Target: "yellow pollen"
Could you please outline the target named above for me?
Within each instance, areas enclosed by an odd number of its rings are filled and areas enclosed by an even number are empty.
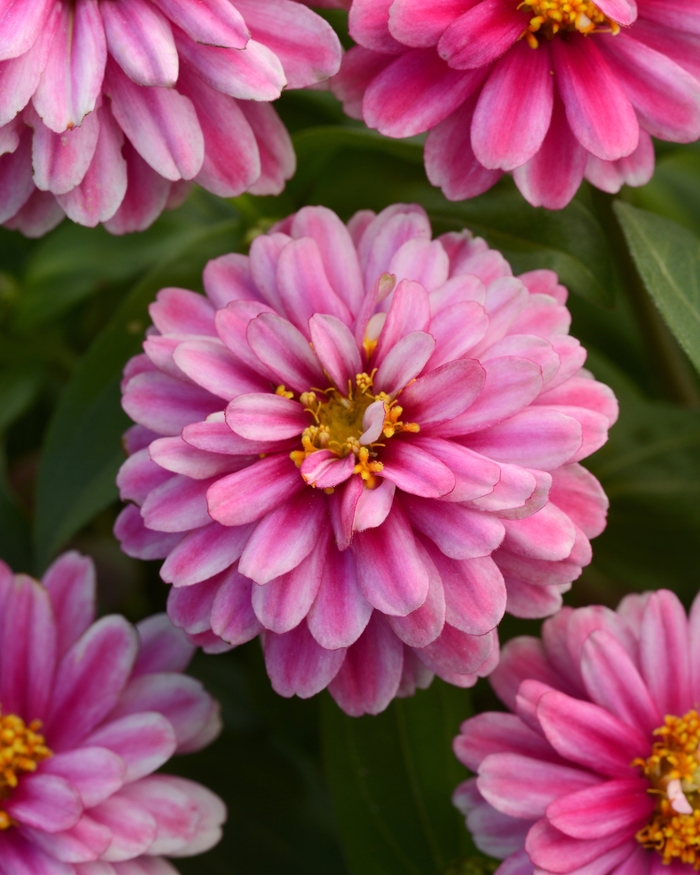
[[[529,23],[522,35],[533,49],[538,47],[540,38],[552,39],[557,33],[578,31],[583,34],[606,32],[615,35],[620,32],[619,24],[605,15],[591,0],[524,0],[517,6],[532,16]]]
[[[275,393],[277,395],[289,399],[293,399],[293,392],[285,388],[284,384],[277,386]]]
[[[656,850],[662,858],[663,865],[670,865],[674,860],[700,870],[700,749],[700,715],[692,709],[682,717],[667,715],[663,725],[653,733],[661,739],[653,745],[651,755],[646,759],[635,759],[632,765],[641,768],[643,776],[652,783],[648,791],[658,800],[651,822],[637,833],[636,838],[645,848]]]
[[[354,473],[360,476],[365,486],[373,489],[376,485],[376,476],[383,468],[383,464],[377,460],[377,450],[385,444],[375,441],[366,446],[361,445],[359,440],[364,432],[363,422],[364,414],[371,404],[381,400],[384,406],[383,437],[389,438],[403,431],[419,432],[419,424],[401,421],[403,410],[387,393],[372,393],[374,373],[362,373],[356,375],[354,384],[349,383],[345,396],[335,387],[324,390],[313,389],[300,395],[299,401],[313,418],[313,423],[304,430],[301,437],[302,449],[291,452],[290,457],[299,468],[309,455],[325,448],[343,459],[352,453],[356,459]]]
[[[0,831],[8,829],[13,825],[10,817],[2,808],[2,803],[18,785],[21,773],[34,772],[39,762],[52,756],[52,753],[46,745],[44,737],[38,732],[42,722],[34,720],[27,726],[20,717],[13,714],[3,716],[0,710]]]

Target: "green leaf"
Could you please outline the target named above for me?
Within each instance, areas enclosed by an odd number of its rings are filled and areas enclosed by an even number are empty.
[[[25,514],[21,511],[14,498],[7,480],[4,453],[0,453],[0,558],[6,562],[12,570],[18,572],[23,571],[29,573],[32,569],[32,551],[30,526]]]
[[[10,425],[24,414],[35,400],[41,386],[41,377],[36,369],[30,370],[22,370],[8,369],[0,372],[0,433],[5,431]]]
[[[615,208],[633,258],[646,288],[656,304],[669,327],[691,360],[696,369],[700,372],[700,239],[684,228],[669,220],[618,201]]]
[[[121,447],[121,435],[130,423],[121,409],[119,384],[123,368],[128,358],[139,351],[148,321],[147,307],[161,287],[172,285],[201,288],[201,272],[207,260],[236,248],[240,241],[240,222],[236,219],[220,223],[190,235],[187,246],[182,247],[179,254],[154,268],[139,282],[82,359],[77,371],[63,392],[48,431],[39,471],[34,539],[39,569],[43,569],[54,553],[95,515],[118,497],[114,478],[124,457]]]
[[[598,379],[612,387],[620,403],[620,419],[611,429],[609,442],[585,462],[600,480],[611,502],[606,530],[593,543],[594,561],[585,576],[600,574],[606,600],[614,603],[626,591],[669,587],[689,601],[697,592],[697,577],[694,571],[700,564],[700,411],[685,409],[673,404],[649,400],[615,367],[597,353],[589,351],[588,365]],[[574,583],[574,595],[581,584]]]
[[[700,237],[700,151],[687,146],[677,146],[669,153],[658,157],[654,175],[648,184],[638,189],[628,189],[626,195],[634,205],[661,215],[683,225]]]
[[[326,696],[323,707],[323,738],[326,773],[334,800],[343,847],[350,872],[354,875],[433,875],[445,872],[451,864],[475,854],[461,816],[451,804],[451,794],[467,773],[452,753],[452,741],[461,723],[471,712],[469,693],[450,686],[436,679],[428,690],[419,692],[412,698],[394,700],[386,711],[378,716],[348,717]]]

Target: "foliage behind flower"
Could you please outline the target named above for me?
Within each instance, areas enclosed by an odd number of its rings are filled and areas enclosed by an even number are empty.
[[[163,615],[151,617],[134,628],[120,616],[107,616],[95,622],[95,583],[92,562],[76,553],[65,553],[48,569],[41,584],[24,575],[14,575],[0,562],[0,871],[5,875],[38,872],[59,875],[177,875],[163,856],[190,856],[209,849],[219,840],[225,811],[222,801],[201,785],[173,776],[153,773],[174,754],[199,750],[214,739],[221,728],[217,704],[194,679],[181,674],[194,649]]]
[[[0,223],[38,237],[67,216],[89,227],[102,222],[113,234],[145,229],[166,208],[181,202],[192,179],[218,196],[229,197],[248,191],[260,195],[278,194],[296,167],[289,135],[269,103],[279,97],[283,88],[301,88],[326,79],[338,69],[341,48],[333,30],[317,14],[294,0],[210,0],[206,3],[174,0],[80,0],[64,3],[53,0],[30,0],[2,5],[0,20]]]
[[[429,221],[420,207],[396,205],[377,215],[361,212],[346,226],[328,209],[308,207],[253,241],[249,256],[233,254],[211,262],[204,273],[207,298],[181,289],[163,289],[150,310],[154,321],[141,354],[126,365],[123,406],[138,424],[126,437],[130,457],[118,476],[123,499],[129,500],[114,529],[126,553],[142,558],[166,558],[160,576],[174,586],[168,603],[171,619],[211,650],[241,643],[263,632],[267,667],[276,691],[308,697],[326,686],[349,713],[380,712],[395,695],[408,695],[437,675],[467,687],[498,662],[496,627],[506,609],[521,617],[551,614],[591,556],[589,540],[605,526],[607,501],[596,479],[577,463],[604,443],[618,410],[612,392],[581,369],[586,353],[568,333],[567,293],[550,270],[515,278],[503,257],[467,232],[447,234],[432,242]]]
[[[405,137],[429,131],[424,158],[429,180],[454,201],[473,197],[489,189],[505,171],[511,171],[521,192],[531,204],[558,210],[571,200],[584,176],[603,191],[618,192],[623,183],[638,186],[650,181],[655,163],[651,136],[676,142],[692,142],[700,137],[700,13],[695,3],[675,4],[646,0],[609,0],[564,3],[559,0],[460,0],[432,3],[425,0],[354,0],[350,14],[350,32],[359,45],[347,53],[333,87],[348,112],[389,137]]]
[[[461,761],[479,775],[458,787],[453,801],[467,814],[467,823],[480,850],[504,860],[497,875],[549,875],[585,871],[605,875],[689,875],[700,868],[697,824],[700,817],[700,736],[698,655],[700,600],[696,599],[689,619],[675,594],[663,591],[625,597],[616,612],[597,606],[573,610],[567,607],[543,624],[542,639],[523,637],[508,642],[490,682],[499,697],[514,714],[484,713],[464,722],[454,748]]]

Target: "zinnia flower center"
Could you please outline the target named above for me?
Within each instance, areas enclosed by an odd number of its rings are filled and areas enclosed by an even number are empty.
[[[27,725],[21,718],[13,714],[3,716],[0,710],[0,831],[8,829],[12,824],[11,818],[2,808],[2,803],[18,785],[19,775],[24,772],[34,772],[39,762],[52,756],[51,750],[46,746],[44,737],[37,732],[41,727],[41,722],[36,720]]]
[[[360,476],[369,489],[377,485],[375,476],[384,466],[377,459],[377,450],[385,444],[378,439],[387,439],[402,431],[419,432],[419,424],[402,421],[403,408],[385,392],[373,393],[373,375],[362,373],[356,376],[354,385],[349,383],[345,396],[335,386],[325,390],[313,389],[300,395],[299,401],[313,418],[313,424],[304,430],[301,437],[303,449],[290,453],[292,459],[299,468],[309,455],[319,450],[329,450],[341,459],[353,452],[357,461],[353,472]],[[383,405],[383,424],[376,440],[367,437],[370,429],[365,428],[365,413],[376,401]],[[279,387],[277,392],[291,397],[292,393],[284,391],[284,387]]]
[[[537,48],[539,44],[537,35],[551,40],[558,32],[577,31],[584,34],[599,32],[619,33],[620,27],[616,22],[609,18],[590,0],[523,0],[517,8],[533,15],[523,35],[532,48]]]
[[[653,732],[662,739],[654,744],[649,758],[634,760],[633,765],[641,767],[643,774],[653,785],[648,791],[659,798],[651,822],[636,834],[636,838],[644,847],[655,850],[662,856],[664,865],[668,865],[674,860],[692,865],[695,870],[700,870],[700,750],[700,715],[692,709],[682,717],[666,716],[664,725]]]

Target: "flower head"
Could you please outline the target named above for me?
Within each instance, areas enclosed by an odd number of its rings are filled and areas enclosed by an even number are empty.
[[[504,172],[511,172],[520,191],[531,204],[557,210],[570,202],[583,178],[607,192],[617,192],[623,184],[645,185],[654,171],[652,136],[675,142],[690,142],[700,138],[700,13],[694,3],[676,5],[650,0],[471,0],[432,3],[421,0],[354,0],[350,14],[350,31],[358,45],[347,54],[333,88],[348,112],[389,137],[406,137],[429,130],[424,156],[429,180],[454,201],[475,196],[489,189]]]
[[[588,872],[598,875],[687,875],[700,870],[700,735],[698,654],[700,599],[696,599],[689,619],[675,594],[663,591],[625,597],[616,612],[602,607],[563,610],[543,624],[542,640],[528,637],[516,638],[504,647],[501,663],[491,677],[493,688],[512,713],[484,713],[464,722],[455,743],[456,756],[479,776],[458,787],[454,800],[464,812],[476,843],[484,852],[505,860],[497,872],[501,875],[547,875]]]
[[[14,575],[0,562],[0,871],[5,875],[39,872],[55,875],[86,875],[99,869],[100,875],[177,875],[164,856],[190,856],[211,848],[219,839],[226,811],[220,799],[198,784],[173,776],[153,773],[174,754],[197,750],[214,739],[221,728],[217,705],[195,680],[181,674],[194,649],[162,614],[133,627],[118,615],[95,621],[95,583],[92,562],[76,553],[65,553],[48,569],[41,584],[24,575]]]
[[[93,227],[101,222],[114,234],[145,229],[165,209],[182,201],[193,180],[218,196],[229,197],[248,191],[260,195],[278,194],[294,172],[295,160],[289,136],[269,102],[279,97],[283,88],[301,88],[326,79],[338,70],[341,49],[335,33],[323,19],[297,0],[166,0],[29,0],[1,4],[0,22],[0,223],[38,237],[68,215],[73,221]]]
[[[396,204],[378,215],[361,212],[346,226],[327,208],[307,207],[252,243],[249,256],[232,254],[211,262],[205,272],[206,297],[180,289],[163,289],[150,309],[154,324],[139,355],[125,369],[123,407],[138,424],[126,437],[130,455],[118,478],[123,498],[130,501],[115,529],[127,553],[144,558],[166,557],[160,576],[174,587],[169,598],[170,617],[208,648],[239,644],[263,632],[268,671],[279,693],[309,696],[326,686],[348,712],[381,711],[396,693],[407,694],[437,675],[466,686],[498,660],[495,629],[506,608],[519,616],[540,617],[556,610],[566,589],[590,560],[589,538],[604,529],[607,503],[599,484],[578,462],[602,444],[618,411],[612,392],[581,369],[586,353],[568,333],[566,293],[549,270],[514,278],[504,257],[464,231],[431,241],[431,227],[422,208]]]

